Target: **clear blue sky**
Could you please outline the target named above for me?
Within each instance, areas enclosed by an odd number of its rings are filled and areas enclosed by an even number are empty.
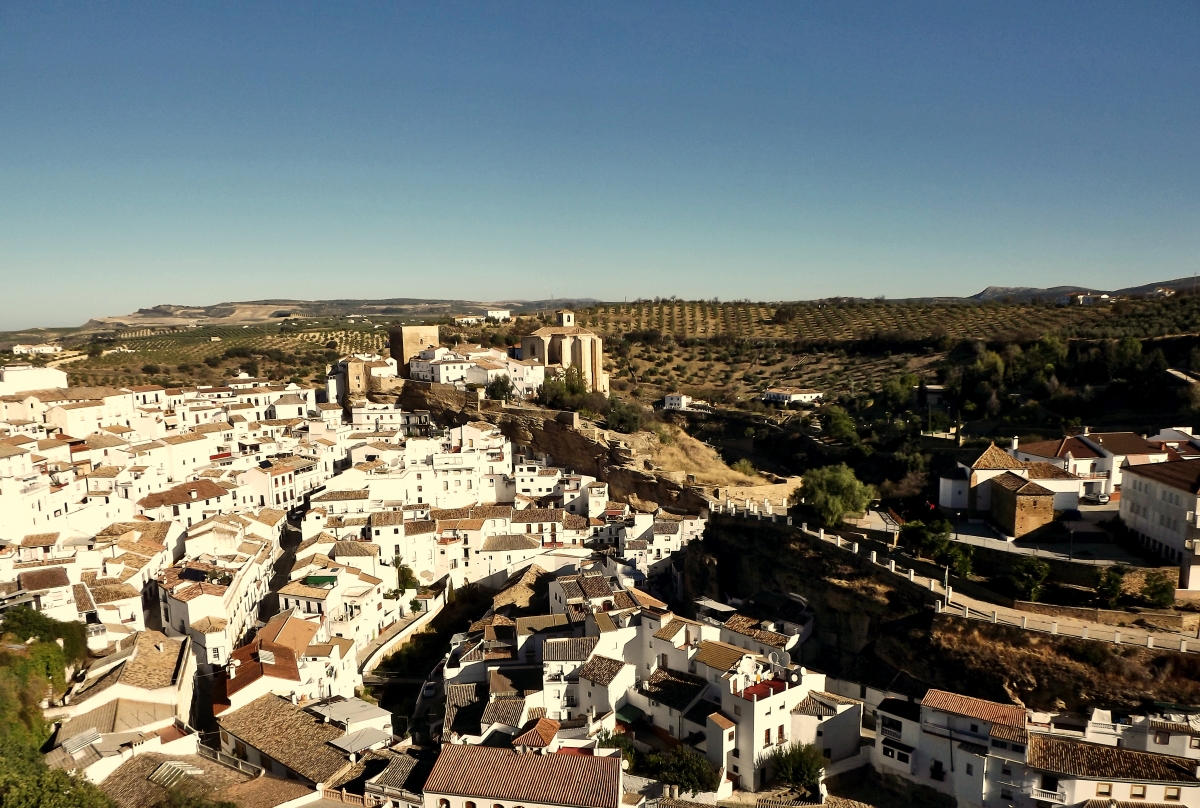
[[[988,285],[1088,284],[1106,289],[1188,275],[1200,269],[1200,9],[1196,2],[701,3],[29,3],[5,0],[0,18],[0,326],[69,325],[158,303],[203,303],[271,297],[629,298],[660,295],[778,300],[831,296],[971,294]]]

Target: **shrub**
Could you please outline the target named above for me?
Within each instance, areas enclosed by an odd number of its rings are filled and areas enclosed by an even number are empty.
[[[1174,605],[1175,599],[1175,583],[1163,571],[1155,570],[1146,574],[1141,591],[1142,596],[1153,605],[1159,608],[1168,608]]]
[[[812,795],[816,793],[819,786],[821,775],[826,762],[820,750],[813,743],[803,744],[796,743],[785,747],[776,747],[765,758],[774,779]]]
[[[1032,556],[1025,556],[1014,565],[1008,577],[1022,600],[1037,601],[1042,591],[1044,583],[1050,572],[1050,567],[1046,562]]]
[[[1116,606],[1122,593],[1123,583],[1127,568],[1120,565],[1117,565],[1098,570],[1095,587],[1099,604],[1107,609]]]

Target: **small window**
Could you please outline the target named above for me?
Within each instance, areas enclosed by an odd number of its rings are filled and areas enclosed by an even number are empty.
[[[883,753],[884,757],[891,758],[895,758],[895,752],[892,748],[888,747],[883,747]]]
[[[994,738],[991,741],[991,746],[995,748],[1002,749],[1007,749],[1009,745],[1005,742]]]
[[[1146,795],[1146,785],[1131,785],[1130,797],[1134,799],[1144,799]]]
[[[1011,789],[1001,789],[1000,795],[1002,800],[1013,800],[1013,793]]]
[[[908,753],[902,752],[897,752],[897,758],[898,762],[903,763],[908,763],[910,759]]]
[[[1112,783],[1098,783],[1096,789],[1096,797],[1111,797],[1112,793]]]
[[[1170,732],[1159,731],[1155,733],[1154,742],[1158,745],[1165,745],[1169,744],[1170,738]]]
[[[978,728],[978,724],[974,723],[970,724],[970,731],[974,733],[978,733],[979,729]]]
[[[438,804],[439,808],[450,808],[449,800],[445,799],[439,799]]]
[[[1200,736],[1194,736],[1189,739],[1189,747],[1193,749],[1200,749]]]
[[[1181,798],[1181,787],[1170,786],[1165,789],[1165,799],[1169,801],[1179,801]]]
[[[464,803],[464,808],[476,808],[476,803],[472,801],[468,801]]]
[[[967,763],[965,769],[967,776],[973,776],[973,764]]]
[[[1015,752],[1021,753],[1025,752],[1025,744],[1012,743],[1011,746],[1011,750]]]

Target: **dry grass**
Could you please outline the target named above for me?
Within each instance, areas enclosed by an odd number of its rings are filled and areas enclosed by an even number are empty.
[[[765,484],[766,480],[760,477],[747,475],[736,472],[725,463],[716,450],[689,435],[679,427],[669,424],[655,425],[657,433],[645,432],[638,433],[633,443],[634,452],[649,455],[654,463],[665,470],[695,475],[697,483],[709,485],[730,486],[755,486]]]

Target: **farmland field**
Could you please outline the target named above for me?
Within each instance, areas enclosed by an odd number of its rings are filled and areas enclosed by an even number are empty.
[[[986,339],[1018,333],[1037,334],[1062,331],[1082,323],[1090,323],[1108,315],[1108,311],[1089,307],[1062,308],[1041,304],[955,304],[864,302],[851,303],[800,303],[788,307],[793,316],[790,322],[776,322],[774,317],[778,304],[759,303],[662,302],[658,303],[602,304],[577,313],[580,324],[612,337],[635,331],[655,330],[678,336],[702,338],[721,336],[748,339],[839,341],[856,339],[878,332],[906,332],[918,338],[943,334],[953,339]]]

